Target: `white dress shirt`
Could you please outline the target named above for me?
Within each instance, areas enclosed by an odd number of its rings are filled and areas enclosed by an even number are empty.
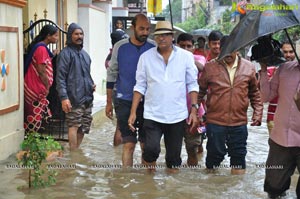
[[[171,124],[179,122],[187,118],[188,116],[186,92],[199,91],[199,88],[197,80],[198,71],[194,63],[194,59],[192,53],[175,46],[173,46],[173,50],[168,60],[168,64],[165,64],[163,57],[161,56],[156,47],[150,49],[141,55],[138,64],[136,75],[136,83],[134,90],[145,96],[144,113],[144,118],[156,121],[162,123]]]

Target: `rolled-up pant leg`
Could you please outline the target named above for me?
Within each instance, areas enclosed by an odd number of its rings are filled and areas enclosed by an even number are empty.
[[[198,150],[198,147],[201,143],[201,137],[202,135],[197,132],[190,132],[190,130],[187,124],[185,124],[185,127],[184,140],[187,153],[189,153],[196,154]]]

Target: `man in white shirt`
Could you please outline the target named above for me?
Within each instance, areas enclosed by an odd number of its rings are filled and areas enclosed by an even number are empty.
[[[136,84],[134,88],[134,93],[130,116],[128,120],[129,127],[133,132],[136,128],[133,125],[136,118],[136,110],[139,102],[143,96],[145,100],[144,109],[144,119],[145,145],[143,153],[143,158],[147,167],[155,168],[156,162],[160,152],[160,141],[163,134],[166,148],[166,165],[172,172],[182,164],[181,155],[182,142],[185,129],[186,118],[188,118],[188,124],[191,125],[191,130],[197,127],[198,121],[196,113],[199,107],[197,103],[197,98],[199,87],[197,81],[197,76],[198,72],[194,62],[193,54],[173,45],[174,33],[172,26],[169,21],[159,21],[156,25],[154,34],[157,47],[152,48],[142,54],[139,60],[136,75]],[[191,98],[192,108],[190,115],[188,113],[186,95],[187,90]]]

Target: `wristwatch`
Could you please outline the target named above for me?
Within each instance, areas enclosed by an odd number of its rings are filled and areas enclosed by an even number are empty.
[[[197,104],[193,104],[192,103],[191,107],[196,108],[197,111],[199,109],[199,105]]]

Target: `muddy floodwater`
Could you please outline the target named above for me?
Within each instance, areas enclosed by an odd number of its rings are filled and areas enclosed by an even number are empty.
[[[181,168],[179,173],[175,174],[169,174],[165,171],[164,162],[165,149],[162,141],[162,152],[157,162],[160,166],[154,174],[149,174],[140,166],[141,154],[140,147],[137,145],[134,155],[134,168],[125,170],[121,168],[121,158],[122,146],[113,147],[112,143],[115,126],[113,121],[108,120],[105,116],[103,110],[94,115],[93,125],[90,134],[85,137],[80,149],[75,152],[69,153],[67,142],[62,143],[65,147],[64,156],[56,161],[63,166],[54,168],[58,171],[57,181],[56,185],[41,189],[27,189],[28,170],[13,167],[17,164],[14,154],[5,160],[0,162],[0,199],[86,199],[100,199],[104,198],[129,199],[180,199],[184,198],[193,199],[254,199],[267,198],[267,194],[263,192],[263,185],[265,172],[264,165],[267,157],[268,147],[268,133],[264,117],[262,126],[258,127],[249,127],[247,162],[247,171],[245,175],[237,176],[230,175],[229,160],[227,156],[217,173],[208,175],[205,171],[205,157],[206,151],[205,149],[203,155],[199,155],[199,166],[195,168]],[[295,192],[296,182],[299,176],[298,172],[292,177],[292,184],[287,196],[285,198],[296,198]],[[182,153],[183,164],[186,164],[187,156],[183,144]],[[251,112],[249,111],[249,119]]]

